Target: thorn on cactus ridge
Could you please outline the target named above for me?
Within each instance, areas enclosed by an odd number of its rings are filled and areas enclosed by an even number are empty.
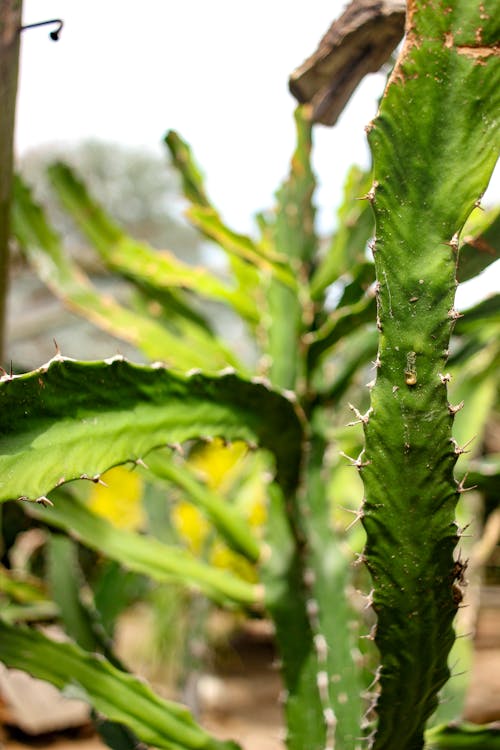
[[[371,628],[369,633],[367,635],[361,636],[359,637],[365,640],[367,640],[374,641],[376,636],[377,628],[377,624],[375,623]]]
[[[48,498],[45,496],[41,496],[35,499],[36,503],[41,505],[44,507],[54,507],[54,503]]]
[[[451,247],[454,252],[458,252],[459,248],[459,237],[458,233],[456,233],[452,236],[451,241],[443,243],[447,246]]]
[[[319,663],[325,663],[327,659],[328,651],[328,645],[325,637],[321,633],[317,633],[313,639],[314,645],[318,659]]]
[[[364,447],[357,459],[351,457],[342,451],[340,451],[340,455],[347,459],[351,465],[359,469],[363,468],[365,466],[369,465],[372,461],[362,461],[362,456],[364,452]]]
[[[448,408],[450,415],[454,415],[464,407],[464,402],[463,399],[460,403],[454,406],[448,403]]]
[[[373,601],[374,601],[373,597],[375,592],[373,588],[372,588],[366,597],[366,603],[364,609],[368,609],[373,606]]]
[[[337,724],[337,719],[333,710],[330,706],[324,709],[323,714],[326,724],[329,729],[335,729]],[[334,745],[330,742],[325,748],[325,750],[334,750]]]
[[[328,688],[329,682],[328,673],[325,671],[319,671],[316,676],[316,683],[320,696],[321,700],[325,703],[329,701]]]
[[[455,438],[450,438],[450,442],[454,445],[454,453],[458,456],[471,451],[467,450],[468,446],[474,441],[476,436],[474,436],[462,446],[463,447],[459,446]]]
[[[370,189],[365,195],[357,199],[359,200],[367,200],[371,203],[373,203],[375,198],[375,193],[379,183],[375,180],[372,184],[371,188]]]
[[[349,407],[353,412],[357,418],[357,420],[347,424],[348,427],[357,425],[361,423],[366,425],[369,421],[369,418],[373,410],[371,406],[365,414],[361,414],[357,408],[349,402]]]
[[[99,484],[105,487],[109,486],[102,480],[100,475],[98,474],[97,474],[92,477],[85,473],[80,475],[79,479],[83,480],[87,480],[92,482],[96,484]]]
[[[455,639],[459,639],[464,638],[471,639],[473,638],[475,634],[474,630],[472,630],[464,633],[460,633],[455,635]]]
[[[181,443],[171,443],[167,444],[167,447],[171,449],[176,453],[182,457],[184,457],[185,453],[184,449]]]
[[[469,487],[465,487],[464,484],[467,478],[468,474],[466,473],[462,479],[458,482],[456,482],[457,486],[457,492],[461,494],[472,490],[476,489],[478,485],[473,485]]]
[[[140,466],[145,469],[150,469],[141,457],[136,458],[133,462],[135,465],[136,466]]]
[[[458,539],[467,538],[472,538],[473,534],[465,534],[465,531],[469,528],[470,524],[471,523],[467,523],[464,527],[459,527],[456,523],[457,529],[457,537]]]
[[[448,318],[449,318],[454,321],[464,316],[463,315],[463,314],[458,311],[454,308],[451,308],[448,312]]]
[[[306,608],[308,616],[315,621],[319,613],[319,606],[317,600],[313,599],[308,599],[306,603]]]
[[[354,513],[355,517],[351,523],[347,526],[345,530],[346,532],[350,530],[354,525],[364,517],[364,513],[361,507],[358,511],[349,511]]]
[[[352,564],[354,565],[352,566],[358,566],[365,563],[367,559],[364,553],[355,553],[356,557]]]
[[[442,384],[446,384],[451,381],[451,376],[449,373],[441,374],[443,373],[438,373],[440,380]]]
[[[376,686],[379,682],[382,671],[382,665],[378,665],[374,673],[374,676],[372,681],[368,686],[368,690],[370,690]]]
[[[306,587],[311,588],[314,584],[316,580],[315,571],[310,568],[306,568],[304,571],[303,577],[303,581]]]

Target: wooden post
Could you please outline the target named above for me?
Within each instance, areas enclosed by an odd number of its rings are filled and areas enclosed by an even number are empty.
[[[1,0],[0,5],[0,178],[0,364],[4,358],[6,305],[9,271],[10,209],[13,166],[13,145],[17,88],[22,7],[22,0]]]

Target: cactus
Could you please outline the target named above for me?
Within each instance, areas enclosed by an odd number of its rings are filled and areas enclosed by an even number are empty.
[[[376,380],[372,390],[370,412],[363,421],[367,445],[359,466],[365,486],[362,520],[367,534],[365,558],[373,580],[372,602],[378,621],[375,639],[381,659],[377,705],[379,720],[373,742],[373,748],[422,748],[425,723],[437,706],[439,691],[450,675],[446,659],[454,639],[452,622],[462,596],[463,571],[452,555],[459,538],[454,520],[455,505],[464,486],[455,482],[452,468],[463,449],[452,440],[452,429],[455,407],[448,403],[446,366],[451,331],[459,315],[454,308],[458,238],[466,219],[481,197],[496,159],[499,68],[492,46],[494,29],[485,22],[484,11],[472,6],[463,16],[455,6],[448,15],[445,4],[431,7],[416,2],[409,5],[406,43],[386,89],[379,113],[368,130],[374,165],[374,181],[369,196],[376,218],[375,264],[377,276],[377,323],[380,333]],[[426,105],[418,110],[410,105],[417,98]]]
[[[471,220],[462,240],[459,233],[489,181],[498,143],[499,71],[492,0],[480,4],[412,1],[409,5],[407,38],[369,133],[374,165],[373,177],[353,169],[348,178],[339,229],[323,255],[314,226],[314,176],[309,162],[313,131],[307,106],[296,110],[297,144],[288,177],[278,192],[275,213],[259,217],[260,238],[244,236],[225,225],[209,197],[190,148],[172,131],[165,138],[189,203],[188,216],[205,237],[217,242],[227,255],[229,280],[223,282],[205,269],[190,269],[169,252],[159,252],[126,236],[69,168],[58,163],[49,172],[57,195],[110,271],[126,280],[137,296],[121,303],[102,295],[64,249],[26,185],[16,181],[12,221],[17,239],[40,276],[69,307],[162,364],[136,366],[118,357],[102,362],[77,362],[57,355],[47,364],[23,376],[5,372],[0,379],[0,502],[21,499],[28,521],[57,529],[135,574],[197,591],[218,605],[272,619],[282,666],[286,742],[289,750],[358,750],[367,743],[376,750],[417,750],[424,747],[498,747],[499,735],[493,728],[426,727],[449,675],[448,658],[454,639],[453,620],[463,594],[464,564],[455,549],[459,538],[454,509],[466,482],[454,480],[454,465],[465,449],[451,436],[456,407],[449,403],[447,360],[451,330],[459,342],[449,367],[480,384],[483,407],[474,420],[482,431],[493,399],[492,370],[499,352],[493,343],[482,349],[487,375],[481,380],[474,367],[481,328],[493,325],[499,298],[478,304],[463,321],[454,309],[455,277],[471,278],[496,257],[476,250],[498,244],[498,211]],[[102,736],[124,729],[123,748],[140,741],[159,747],[228,750],[238,746],[211,738],[182,707],[161,700],[126,672],[96,624],[98,601],[81,603],[77,585],[67,585],[58,566],[76,567],[76,557],[69,539],[53,538],[48,547],[52,602],[45,588],[0,574],[0,587],[11,603],[0,618],[0,660],[84,696],[109,721]],[[251,581],[236,568],[224,570],[184,546],[116,526],[96,514],[78,491],[79,480],[100,481],[107,468],[128,463],[155,482],[181,488],[203,514],[212,532],[252,568]],[[238,502],[232,502],[172,455],[184,441],[221,438],[264,450],[262,462],[244,464],[247,472],[266,466],[267,518],[261,535],[247,524]],[[219,340],[190,294],[226,305],[246,326],[261,357],[255,378],[226,343]],[[75,644],[61,644],[16,623],[58,616]],[[346,481],[337,456],[341,447],[365,483],[363,506],[343,508],[357,487],[355,473]],[[364,584],[369,572],[352,564],[352,546],[371,574],[370,612],[360,607],[352,588]],[[370,385],[371,405],[358,385],[372,359],[376,377]],[[344,404],[356,397],[354,428],[346,435]],[[345,530],[345,510],[351,510],[367,532],[365,544],[358,524]],[[377,617],[372,633],[379,654],[359,639]],[[374,264],[365,254],[375,216]],[[324,297],[334,282],[341,290],[335,306]]]

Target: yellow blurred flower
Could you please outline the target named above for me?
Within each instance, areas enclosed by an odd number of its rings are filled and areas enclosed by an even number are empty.
[[[188,460],[188,464],[199,473],[210,488],[222,490],[227,489],[234,479],[234,474],[240,459],[244,457],[248,449],[244,442],[238,441],[226,445],[222,439],[217,438],[210,442],[202,444],[193,451]]]
[[[138,530],[145,525],[145,513],[142,505],[143,487],[143,481],[138,472],[132,470],[125,466],[117,466],[104,473],[101,477],[106,486],[99,484],[92,485],[88,500],[88,505],[92,511],[108,520],[117,527],[128,530]]]
[[[196,554],[201,554],[206,537],[210,533],[211,527],[209,523],[200,511],[190,503],[186,501],[181,501],[176,504],[172,511],[172,521],[177,531],[186,542],[190,550]]]

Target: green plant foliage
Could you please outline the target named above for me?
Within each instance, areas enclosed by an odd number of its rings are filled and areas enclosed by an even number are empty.
[[[188,585],[194,585],[206,595],[219,602],[229,604],[234,603],[247,607],[259,604],[260,594],[258,588],[225,571],[221,571],[200,561],[180,547],[167,546],[160,541],[114,527],[109,522],[93,513],[75,498],[59,493],[54,496],[54,507],[48,512],[35,505],[28,510],[30,514],[50,525],[76,535],[80,541],[89,547],[124,565],[132,571],[146,575],[158,581],[178,581]],[[79,623],[81,618],[77,614]]]
[[[113,335],[134,345],[152,359],[161,359],[177,369],[184,370],[201,366],[206,370],[214,370],[237,363],[235,359],[215,339],[199,329],[195,347],[189,340],[182,339],[153,319],[123,306],[117,302],[109,295],[103,295],[97,290],[83,270],[75,265],[64,253],[59,237],[48,224],[41,208],[34,201],[29,190],[18,177],[14,184],[13,207],[13,230],[32,264],[48,287],[70,308]]]
[[[500,746],[500,729],[494,727],[488,728],[470,724],[458,724],[460,725],[440,726],[436,727],[426,733],[426,739],[425,750],[452,750],[455,748],[465,748],[469,750],[476,748],[481,748],[484,750],[497,750]]]
[[[133,748],[134,739],[167,749],[237,750],[234,743],[217,741],[197,726],[185,709],[161,700],[120,666],[110,641],[119,612],[151,584],[175,585],[175,613],[195,591],[204,613],[191,627],[199,635],[210,603],[272,620],[282,671],[287,750],[417,750],[452,747],[498,747],[498,731],[461,724],[446,726],[452,707],[431,719],[448,676],[454,617],[463,593],[463,567],[453,557],[459,534],[454,512],[468,470],[491,508],[498,493],[498,457],[480,455],[489,415],[497,402],[499,296],[482,301],[460,316],[454,309],[455,278],[471,279],[499,256],[498,211],[473,211],[486,187],[498,150],[499,65],[493,46],[497,0],[423,3],[409,3],[407,39],[368,134],[374,162],[373,177],[354,167],[349,174],[334,236],[326,242],[316,232],[311,152],[313,131],[306,106],[295,112],[296,146],[273,211],[259,215],[255,237],[228,228],[209,198],[190,147],[172,130],[165,140],[189,205],[186,215],[204,237],[218,244],[228,261],[224,279],[131,238],[110,218],[71,169],[61,163],[50,167],[51,183],[63,206],[92,245],[107,271],[133,292],[124,305],[103,296],[65,249],[24,183],[15,185],[13,223],[17,240],[42,279],[70,308],[163,364],[137,366],[120,358],[83,363],[60,356],[33,372],[0,377],[0,502],[25,511],[22,524],[6,529],[6,553],[27,525],[45,528],[46,581],[0,569],[0,658],[90,702],[103,738],[112,747]],[[130,462],[140,486],[128,506],[141,509],[132,531],[124,528],[120,510],[129,495],[125,481],[115,493],[113,513],[104,518],[76,480],[102,481],[103,471]],[[206,302],[224,304],[252,336],[259,377],[250,378],[229,345],[214,335]],[[222,441],[243,441],[252,449],[226,486],[199,471],[199,454],[223,455]],[[54,643],[35,631],[11,624],[56,618],[74,644]],[[177,531],[175,511],[183,504],[195,513],[195,532]],[[241,498],[249,493],[258,496],[259,522],[250,521]],[[210,552],[220,543],[232,563],[218,567]],[[91,576],[79,562],[85,554],[100,562]],[[366,499],[356,509],[361,480],[341,455],[362,475]],[[473,431],[479,439],[467,457],[463,446]],[[456,707],[462,702],[465,680],[455,684]],[[367,567],[352,565],[353,551]]]
[[[2,660],[9,666],[28,671],[40,679],[44,679],[52,683],[69,696],[86,700],[106,716],[129,727],[142,741],[166,750],[239,750],[235,743],[215,740],[196,724],[188,711],[178,704],[159,699],[142,681],[118,670],[107,662],[89,654],[73,644],[56,643],[40,633],[30,629],[9,626],[0,620],[0,635],[2,646]]]
[[[81,230],[97,250],[108,267],[124,276],[148,287],[166,290],[177,287],[192,290],[208,298],[229,303],[244,317],[254,320],[256,313],[246,298],[226,286],[206,269],[187,265],[168,252],[156,250],[127,236],[89,195],[84,186],[68,166],[59,163],[51,166],[49,172],[52,184],[59,198]]]
[[[243,439],[270,450],[276,458],[277,478],[288,493],[297,484],[302,435],[301,424],[293,405],[288,399],[259,383],[247,382],[232,373],[213,378],[196,373],[189,378],[176,375],[162,368],[141,367],[116,358],[107,362],[82,363],[57,357],[46,366],[26,375],[4,378],[0,398],[3,402],[0,412],[1,450],[0,465],[3,478],[0,500],[14,499],[22,495],[34,500],[46,494],[53,488],[73,479],[98,477],[103,471],[117,464],[140,459],[151,449],[166,443],[175,444],[196,437],[212,437],[223,435],[228,439]],[[39,471],[34,471],[33,460],[40,460]]]

